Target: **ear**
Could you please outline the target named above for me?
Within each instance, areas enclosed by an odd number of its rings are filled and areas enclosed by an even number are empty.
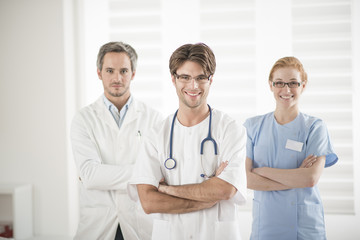
[[[99,79],[102,80],[101,72],[98,68],[97,70],[97,74]]]
[[[209,85],[211,85],[213,81],[213,76],[212,74],[209,81]]]
[[[273,86],[271,81],[268,81],[270,90],[273,92]]]
[[[133,80],[135,76],[136,72],[137,71],[133,71],[132,73],[131,80]]]
[[[300,92],[302,92],[306,89],[307,83],[308,82],[303,82],[302,85],[302,91]]]
[[[175,77],[174,75],[171,75],[172,82],[174,86],[176,86]]]

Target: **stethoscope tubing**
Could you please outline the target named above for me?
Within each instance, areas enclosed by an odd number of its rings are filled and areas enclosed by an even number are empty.
[[[170,170],[176,167],[176,163],[175,159],[173,159],[173,136],[175,121],[177,116],[178,110],[177,110],[174,115],[172,122],[170,133],[170,147],[169,158],[166,159],[164,163],[165,169],[166,167],[169,171]],[[214,146],[214,151],[216,156],[218,154],[217,150],[217,146],[216,141],[212,138],[211,134],[212,116],[212,110],[209,104],[208,106],[210,114],[209,119],[209,123],[208,136],[202,140],[200,148],[200,153],[201,157],[203,155],[204,145],[206,141],[210,141],[212,142]]]

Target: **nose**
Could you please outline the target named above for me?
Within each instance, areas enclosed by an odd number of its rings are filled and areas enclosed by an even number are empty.
[[[118,72],[115,76],[115,81],[117,82],[121,82],[122,80],[122,76],[120,72]]]
[[[287,85],[285,86],[288,93],[292,92],[291,91],[289,85]]]
[[[198,88],[199,84],[198,83],[195,79],[196,78],[192,78],[191,82],[192,81],[192,83],[191,83],[193,88],[195,89]]]

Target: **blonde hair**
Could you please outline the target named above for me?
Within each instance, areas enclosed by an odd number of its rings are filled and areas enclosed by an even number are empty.
[[[283,57],[276,61],[271,70],[269,76],[269,81],[272,81],[274,72],[279,69],[289,67],[294,68],[300,72],[301,80],[306,83],[307,83],[307,73],[306,73],[302,64],[297,58],[290,56],[292,57]]]

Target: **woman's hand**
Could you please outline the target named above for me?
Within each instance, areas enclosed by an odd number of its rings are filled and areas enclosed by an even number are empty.
[[[300,167],[298,168],[309,168],[313,166],[313,165],[317,160],[317,156],[316,156],[312,154],[311,154],[306,158],[304,159]]]

